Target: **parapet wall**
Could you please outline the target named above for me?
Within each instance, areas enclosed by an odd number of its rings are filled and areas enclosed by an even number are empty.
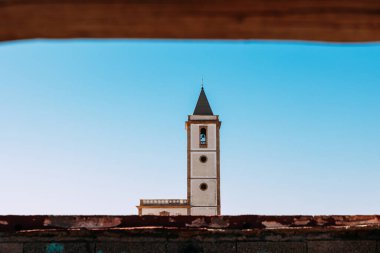
[[[131,252],[142,253],[202,252],[235,253],[251,252],[256,253],[317,253],[321,252],[342,253],[380,253],[380,216],[249,216],[217,216],[213,217],[193,216],[82,216],[0,216],[0,253],[127,253]]]

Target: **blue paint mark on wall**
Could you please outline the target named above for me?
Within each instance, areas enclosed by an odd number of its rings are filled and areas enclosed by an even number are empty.
[[[46,246],[46,253],[63,253],[64,251],[64,246],[62,244],[56,243],[51,243]]]

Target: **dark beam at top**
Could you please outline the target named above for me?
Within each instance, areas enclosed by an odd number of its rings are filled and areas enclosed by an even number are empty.
[[[262,39],[323,41],[334,42],[359,42],[380,41],[380,0],[374,0],[123,0],[0,0],[0,41],[39,38],[58,39],[81,38],[123,38],[188,39]]]

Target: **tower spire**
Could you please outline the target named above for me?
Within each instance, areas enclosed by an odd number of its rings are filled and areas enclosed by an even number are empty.
[[[213,115],[213,113],[207,98],[203,87],[203,79],[202,81],[202,86],[200,94],[194,111],[193,115]]]

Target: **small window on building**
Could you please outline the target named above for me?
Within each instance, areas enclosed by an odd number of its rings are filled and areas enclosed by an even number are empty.
[[[201,157],[200,155],[200,160],[202,163],[206,163],[207,161],[207,156],[203,155]]]
[[[158,214],[160,214],[160,216],[169,216],[170,214],[170,213],[166,211],[162,211]]]
[[[205,183],[201,183],[203,184],[200,184],[200,188],[202,191],[206,191],[208,187],[209,186]]]
[[[200,130],[200,147],[207,147],[207,128],[205,127],[201,127]]]

